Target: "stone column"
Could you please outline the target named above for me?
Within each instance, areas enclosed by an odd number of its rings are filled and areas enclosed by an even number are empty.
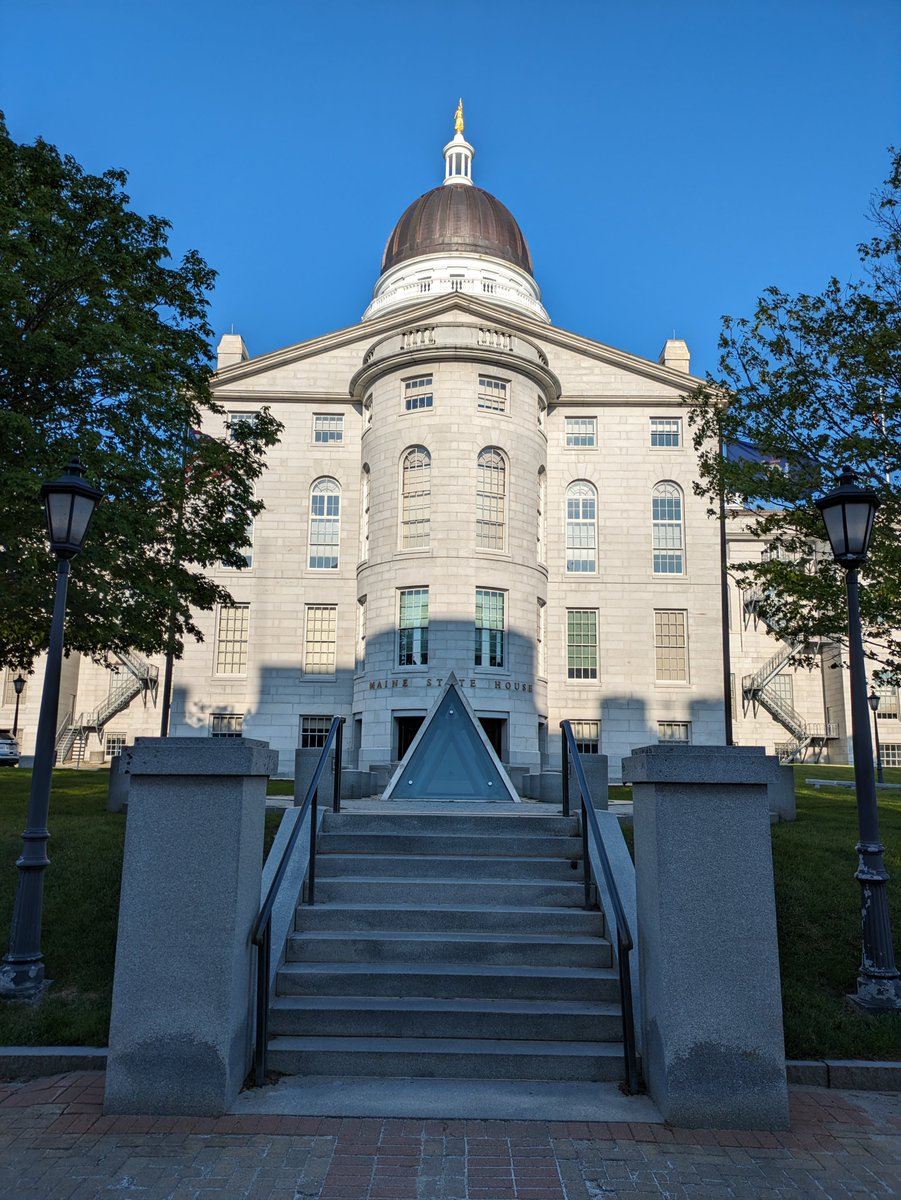
[[[250,1022],[253,994],[251,931],[259,909],[267,775],[277,771],[277,756],[265,742],[247,739],[138,738],[133,749],[105,1095],[106,1113],[183,1114],[218,1115],[229,1110],[248,1071],[251,1051]]]
[[[767,785],[772,779],[772,763],[758,748],[659,745],[637,749],[624,763],[624,778],[633,784],[637,895],[643,1028],[644,1072],[652,1097],[667,1121],[681,1126],[762,1129],[788,1128],[788,1108]]]

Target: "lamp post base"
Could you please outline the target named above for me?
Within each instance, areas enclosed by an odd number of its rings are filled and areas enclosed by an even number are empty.
[[[885,1012],[901,1012],[901,980],[897,977],[882,980],[860,977],[858,981],[858,989],[856,993],[846,997],[848,1007],[861,1014],[874,1015]]]
[[[42,961],[19,964],[5,960],[0,965],[0,999],[18,1001],[34,1004],[39,1003],[51,983],[44,977],[44,965]]]

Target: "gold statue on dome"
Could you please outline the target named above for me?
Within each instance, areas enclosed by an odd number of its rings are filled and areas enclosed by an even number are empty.
[[[454,128],[456,133],[462,134],[464,130],[463,102],[461,97],[460,99],[455,114]]]

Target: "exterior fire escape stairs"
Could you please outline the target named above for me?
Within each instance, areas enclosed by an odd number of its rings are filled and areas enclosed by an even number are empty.
[[[117,666],[114,670],[122,677],[116,679],[103,703],[91,712],[70,715],[61,725],[57,736],[55,761],[59,765],[73,758],[78,766],[81,762],[91,734],[95,732],[102,746],[105,726],[117,715],[126,709],[137,696],[141,696],[146,707],[148,694],[155,705],[159,686],[158,669],[133,650],[116,652],[116,656],[125,670],[124,675]]]
[[[786,642],[755,673],[742,677],[743,708],[746,713],[750,706],[755,714],[760,706],[791,734],[791,741],[776,744],[776,750],[781,763],[789,763],[806,760],[809,751],[815,762],[819,762],[828,739],[838,737],[837,725],[808,723],[772,684],[796,653],[809,643],[804,641]],[[760,604],[764,594],[761,589],[752,589],[744,593],[744,611],[746,619],[761,620],[778,636],[780,630],[760,612]]]

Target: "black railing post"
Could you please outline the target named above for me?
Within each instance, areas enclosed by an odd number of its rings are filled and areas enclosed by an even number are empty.
[[[315,902],[315,856],[318,816],[318,787],[313,791],[311,803],[310,849],[307,890],[307,903],[312,906]]]
[[[335,739],[333,789],[333,813],[340,813],[343,741],[343,724],[340,724],[337,729]]]
[[[271,913],[262,932],[262,937],[258,947],[256,1003],[255,1070],[254,1078],[255,1086],[264,1086],[266,1071],[266,1052],[268,1041],[269,998],[270,988],[269,982],[271,961]]]
[[[588,818],[585,809],[586,800],[582,796],[580,813],[583,850],[583,868],[585,908],[591,909],[591,891],[592,873],[589,850]]]
[[[561,737],[562,749],[561,753],[562,767],[562,811],[564,816],[570,816],[570,801],[568,747],[566,732],[561,722]]]

